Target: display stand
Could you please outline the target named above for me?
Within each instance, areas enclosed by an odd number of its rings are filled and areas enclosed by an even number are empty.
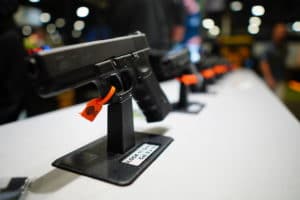
[[[179,102],[173,104],[173,111],[186,113],[195,114],[199,113],[204,107],[205,105],[201,103],[197,102],[189,102],[188,100],[189,86],[188,86],[181,82],[180,85],[180,89]]]
[[[172,138],[164,136],[141,133],[135,133],[133,123],[132,98],[131,92],[120,98],[120,102],[108,104],[108,132],[107,137],[101,138],[54,161],[53,165],[59,168],[111,183],[123,186],[131,184],[164,150],[173,140]]]
[[[209,92],[207,90],[207,85],[205,81],[203,79],[203,83],[201,85],[201,87],[200,87],[196,85],[191,85],[189,88],[192,93],[205,93]]]

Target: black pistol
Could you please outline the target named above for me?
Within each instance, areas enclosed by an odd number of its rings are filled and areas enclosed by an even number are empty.
[[[96,84],[104,94],[108,89],[108,85],[113,85],[117,88],[117,92],[123,93],[127,91],[132,91],[133,96],[142,110],[148,122],[161,121],[169,112],[171,108],[169,103],[165,95],[162,91],[158,83],[150,65],[148,56],[149,50],[148,44],[144,34],[139,32],[128,36],[105,40],[67,46],[47,51],[43,51],[36,54],[30,59],[31,63],[31,76],[34,80],[37,89],[40,96],[45,97],[53,96],[65,90],[78,87],[92,82]]]
[[[154,71],[159,81],[164,81],[173,79],[182,77],[188,75],[192,75],[196,79],[194,83],[194,81],[189,85],[181,81],[180,87],[179,98],[179,102],[174,104],[173,105],[173,111],[176,111],[196,114],[201,111],[204,105],[197,102],[188,102],[188,95],[189,91],[198,92],[202,92],[206,90],[206,86],[204,83],[204,79],[197,70],[196,66],[192,63],[190,59],[190,55],[188,49],[184,48],[185,49],[173,50],[168,52],[160,50],[151,50],[150,57],[150,61]]]
[[[150,62],[157,77],[159,81],[164,81],[176,78],[186,74],[191,74],[196,75],[198,79],[198,83],[194,85],[200,88],[203,83],[203,78],[199,73],[195,65],[191,62],[190,57],[190,55],[188,49],[184,48],[184,49],[168,51],[158,50],[151,50],[150,55]]]

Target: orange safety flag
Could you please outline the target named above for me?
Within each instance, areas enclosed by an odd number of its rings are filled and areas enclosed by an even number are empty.
[[[210,79],[215,77],[215,72],[211,69],[206,69],[204,70],[203,70],[200,72],[202,76],[206,79]]]
[[[177,80],[184,84],[185,85],[194,85],[198,83],[198,77],[196,75],[192,74],[188,74],[186,75],[182,75],[182,76],[177,78]]]
[[[116,89],[113,85],[110,90],[104,98],[95,98],[89,101],[86,105],[86,106],[82,112],[80,113],[82,117],[92,122],[96,117],[101,110],[103,105],[107,103],[112,98],[115,93]]]
[[[228,70],[227,66],[223,65],[215,65],[213,68],[214,72],[217,74],[225,74]]]

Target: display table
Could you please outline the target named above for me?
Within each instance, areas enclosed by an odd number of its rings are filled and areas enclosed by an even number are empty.
[[[224,200],[300,200],[300,124],[295,118],[254,73],[246,70],[239,70],[228,75],[209,89],[217,94],[194,94],[190,96],[191,100],[206,103],[205,107],[198,115],[177,113],[171,113],[162,123],[146,124],[139,110],[135,112],[135,124],[136,130],[157,133],[165,132],[166,135],[173,137],[174,141],[148,169],[131,185],[126,187],[117,186],[54,168],[50,164],[54,160],[106,134],[106,108],[100,114],[93,124],[84,120],[78,114],[85,105],[80,105],[10,124],[0,127],[0,177],[21,176],[29,176],[33,181],[26,199],[49,200],[106,199],[151,200],[155,199]],[[176,101],[178,94],[179,85],[175,80],[161,84],[171,101]]]

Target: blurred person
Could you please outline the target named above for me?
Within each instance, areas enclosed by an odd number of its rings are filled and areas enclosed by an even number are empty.
[[[199,3],[195,0],[183,0],[183,3],[186,15],[185,16],[185,31],[183,39],[182,37],[181,45],[186,47],[189,49],[191,57],[191,61],[195,63],[199,62],[201,58],[200,53],[200,46],[202,41],[201,39],[200,32],[201,16],[200,11],[200,7]]]
[[[22,41],[18,31],[17,30],[12,17],[13,13],[17,10],[18,4],[18,0],[0,0],[0,44],[1,48],[0,53],[0,73],[1,77],[0,82],[0,90],[1,94],[0,101],[0,124],[1,124],[13,121],[17,119],[21,110],[23,106],[25,94],[26,76],[26,66],[24,58],[26,55],[22,45]]]
[[[171,47],[175,46],[183,40],[186,33],[185,22],[186,12],[184,6],[184,2],[181,0],[162,0],[165,16],[168,25],[169,35]]]
[[[110,16],[112,29],[114,36],[120,36],[129,34],[138,30],[146,34],[150,47],[156,49],[169,49],[175,44],[183,39],[184,33],[184,14],[185,14],[182,2],[181,0],[111,0],[111,9]]]
[[[260,69],[264,79],[269,87],[274,91],[280,96],[282,95],[282,90],[283,86],[282,81],[284,80],[285,76],[285,63],[287,55],[287,47],[286,43],[287,35],[287,28],[285,24],[281,23],[277,23],[273,28],[272,33],[272,40],[271,42],[266,49],[262,56],[260,63]]]
[[[200,45],[201,40],[200,35],[200,27],[201,21],[200,8],[199,3],[195,0],[183,0],[185,11],[186,12],[185,21],[186,31],[183,39],[183,43],[185,43],[190,44],[188,43]]]

